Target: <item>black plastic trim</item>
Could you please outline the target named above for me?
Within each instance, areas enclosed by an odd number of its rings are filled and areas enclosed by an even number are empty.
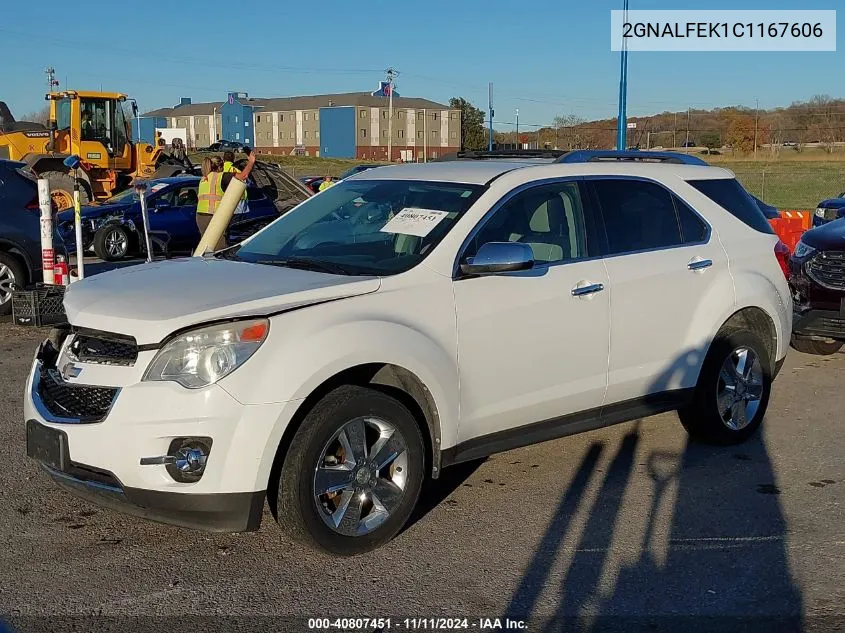
[[[455,446],[442,451],[441,463],[444,468],[455,464],[480,458],[505,451],[621,423],[678,409],[690,403],[694,394],[694,387],[657,393],[646,396],[513,428],[470,439]]]
[[[793,311],[793,334],[800,337],[808,337],[831,338],[836,340],[845,341],[845,316],[841,311],[812,309],[801,312]]]

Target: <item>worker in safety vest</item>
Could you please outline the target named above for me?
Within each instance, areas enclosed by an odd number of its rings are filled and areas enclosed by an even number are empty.
[[[317,191],[321,192],[329,188],[334,185],[334,183],[329,175],[326,175],[320,185]]]
[[[241,171],[234,166],[234,152],[228,150],[223,153],[223,173],[237,174]],[[239,214],[248,212],[248,203],[247,192],[245,191],[242,198],[237,207],[234,213]]]
[[[222,160],[213,161],[209,158],[204,158],[202,165],[203,176],[198,186],[198,200],[196,216],[197,225],[201,236],[205,233],[217,208],[220,204],[224,194],[222,164]],[[255,162],[254,155],[250,155],[246,167],[233,176],[244,183],[247,179]],[[215,250],[226,248],[227,244],[224,233],[215,246]]]

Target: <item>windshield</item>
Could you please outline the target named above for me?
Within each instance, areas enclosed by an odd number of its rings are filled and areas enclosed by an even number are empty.
[[[389,275],[406,271],[422,260],[448,232],[462,214],[466,212],[484,189],[480,185],[391,180],[355,180],[343,181],[308,200],[267,227],[227,256],[245,261],[313,268],[354,275]]]
[[[138,199],[137,195],[134,188],[129,188],[109,198],[104,201],[105,204],[127,202]]]

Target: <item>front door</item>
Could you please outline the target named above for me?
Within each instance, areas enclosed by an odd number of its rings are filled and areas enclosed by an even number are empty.
[[[596,222],[577,181],[567,180],[527,188],[511,196],[481,223],[460,260],[472,257],[485,242],[517,241],[530,244],[536,261],[532,270],[477,277],[458,278],[453,283],[457,316],[461,416],[459,442],[601,406],[606,390],[609,326],[608,280],[603,261],[597,257]]]
[[[169,250],[176,252],[183,252],[192,250],[199,243],[199,231],[196,221],[197,191],[199,186],[195,183],[173,187],[153,199],[150,205],[150,230],[159,233],[161,238],[167,235]]]

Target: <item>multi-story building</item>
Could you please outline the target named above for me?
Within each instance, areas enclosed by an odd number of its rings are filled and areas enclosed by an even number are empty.
[[[388,160],[389,137],[392,133],[392,159],[409,161],[435,158],[459,150],[461,142],[461,111],[426,99],[402,97],[394,93],[392,123],[390,118],[389,99],[381,91],[264,99],[250,97],[242,93],[230,93],[225,102],[195,104],[185,97],[177,107],[157,110],[143,115],[139,123],[143,138],[154,135],[154,127],[177,127],[186,129],[187,142],[190,147],[204,147],[217,140],[239,141],[254,147],[259,153],[300,154],[315,156]]]

